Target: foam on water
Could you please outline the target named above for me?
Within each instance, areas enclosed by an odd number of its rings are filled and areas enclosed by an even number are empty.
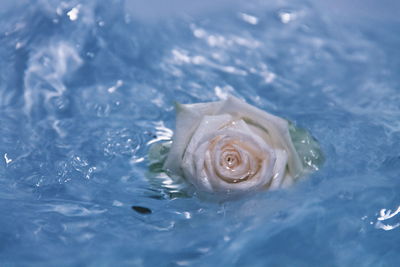
[[[400,202],[400,105],[400,51],[399,19],[394,12],[400,6],[392,0],[381,4],[352,2],[357,8],[348,8],[344,1],[277,1],[273,3],[228,1],[206,2],[191,7],[185,1],[175,0],[167,7],[157,0],[147,5],[132,1],[78,1],[38,0],[32,1],[2,1],[0,11],[0,262],[6,266],[36,265],[45,266],[81,265],[156,266],[216,266],[394,266],[399,262],[400,222],[399,208]],[[231,93],[263,109],[289,119],[312,132],[322,145],[327,160],[322,169],[288,190],[264,193],[224,203],[205,202],[196,198],[171,196],[147,179],[149,145],[167,140],[174,126],[174,101],[185,103],[223,99]]]

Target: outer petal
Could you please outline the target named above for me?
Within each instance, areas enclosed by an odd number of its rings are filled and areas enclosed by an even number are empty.
[[[219,114],[228,113],[244,120],[249,123],[261,128],[269,133],[274,144],[270,144],[270,145],[285,149],[288,153],[288,164],[290,176],[295,178],[303,172],[303,167],[300,159],[295,149],[290,136],[287,121],[250,105],[243,101],[230,95],[222,104],[217,112]]]
[[[202,118],[206,115],[214,115],[216,111],[221,104],[221,102],[211,102],[209,103],[187,104],[176,104],[176,123],[175,132],[173,138],[173,144],[166,160],[164,164],[163,169],[170,171],[170,172],[179,175],[183,175],[180,167],[182,162],[183,154],[189,142],[195,131],[198,127]]]
[[[287,173],[286,168],[288,156],[286,151],[277,149],[273,152],[275,152],[277,160],[274,167],[274,176],[271,183],[269,187],[269,189],[276,189],[280,187],[284,180],[285,180],[289,178],[287,177],[291,175]]]

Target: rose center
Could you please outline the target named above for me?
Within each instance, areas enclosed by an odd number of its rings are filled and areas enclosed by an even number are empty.
[[[228,183],[237,183],[244,182],[250,179],[259,172],[263,158],[257,148],[253,144],[244,142],[239,139],[228,136],[218,136],[212,140],[209,148],[211,153],[211,164],[205,169],[214,170],[216,175],[222,180]]]
[[[219,164],[223,167],[227,169],[232,170],[241,164],[241,159],[239,154],[233,147],[229,146],[228,146],[223,149]]]
[[[234,166],[237,161],[236,157],[233,155],[230,155],[226,156],[225,160],[227,164],[227,166],[232,167]]]

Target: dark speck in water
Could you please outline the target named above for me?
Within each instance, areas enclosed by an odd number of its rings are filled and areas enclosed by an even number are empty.
[[[148,208],[140,206],[132,206],[132,209],[137,212],[141,214],[151,214],[152,212],[152,210]]]

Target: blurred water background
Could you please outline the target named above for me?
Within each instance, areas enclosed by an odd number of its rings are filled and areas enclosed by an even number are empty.
[[[400,3],[395,1],[285,1],[169,1],[112,1],[3,0],[0,7],[0,266],[9,266],[218,266],[396,266],[400,260],[400,50]],[[268,192],[225,203],[208,203],[195,198],[172,198],[146,180],[148,144],[168,139],[174,126],[174,101],[188,103],[221,99],[232,93],[263,109],[289,119],[310,130],[321,144],[327,158],[323,169],[287,190]]]

